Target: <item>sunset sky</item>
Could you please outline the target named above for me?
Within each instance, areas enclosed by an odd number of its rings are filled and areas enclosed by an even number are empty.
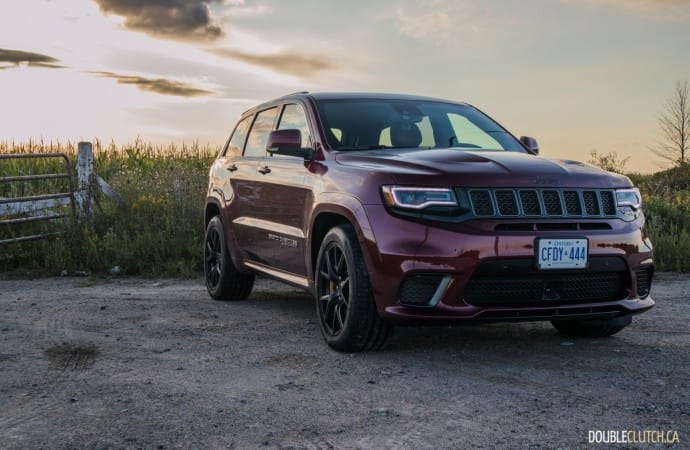
[[[241,112],[260,102],[295,91],[381,91],[427,95],[469,102],[487,112],[515,134],[536,136],[544,155],[586,160],[591,150],[631,157],[628,169],[646,172],[658,170],[661,163],[646,149],[659,139],[656,120],[677,81],[690,80],[690,0],[523,0],[519,1],[433,0],[348,1],[208,0],[23,0],[4,3],[0,9],[0,140],[101,140],[125,143],[138,138],[156,143],[191,141],[221,145]]]

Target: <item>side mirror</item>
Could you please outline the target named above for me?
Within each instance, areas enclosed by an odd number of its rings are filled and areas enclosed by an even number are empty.
[[[534,154],[537,155],[539,154],[539,149],[538,144],[535,138],[527,136],[521,136],[519,140],[527,150],[528,150]]]
[[[267,146],[266,150],[272,155],[276,154],[289,156],[300,157],[306,160],[312,160],[314,157],[314,150],[311,148],[307,148],[301,147],[301,134],[300,130],[294,129],[286,129],[282,130],[275,130],[270,132],[267,142]]]

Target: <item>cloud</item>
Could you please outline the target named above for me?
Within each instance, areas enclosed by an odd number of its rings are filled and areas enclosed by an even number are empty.
[[[221,0],[94,0],[98,5],[103,13],[117,15],[125,18],[124,26],[129,29],[144,32],[148,34],[172,39],[202,41],[212,41],[225,35],[224,31],[220,25],[213,20],[209,6],[210,3],[223,1]]]
[[[209,49],[209,51],[215,54],[223,57],[240,61],[253,65],[270,69],[276,72],[307,78],[319,72],[334,69],[335,65],[324,57],[318,56],[301,54],[293,51],[287,51],[279,53],[265,54],[254,54],[227,48]]]
[[[483,1],[433,0],[420,0],[406,5],[398,6],[390,16],[398,32],[405,36],[422,41],[430,41],[440,46],[465,47],[472,47],[480,43],[491,34],[487,31],[516,25],[518,18],[508,16],[489,2]]]
[[[223,16],[225,18],[249,17],[265,15],[273,12],[273,8],[266,5],[246,5],[244,1],[230,1],[226,0],[225,3],[227,9]]]
[[[674,20],[685,20],[690,18],[690,0],[562,0],[567,3],[580,5],[581,4],[592,8],[611,7],[647,18],[653,19]]]
[[[0,48],[0,63],[8,63],[12,65],[8,66],[0,66],[0,69],[4,69],[11,68],[12,66],[19,66],[24,64],[32,67],[55,68],[61,68],[65,67],[58,64],[59,60],[53,57],[38,53],[7,49]]]
[[[109,72],[89,72],[103,77],[115,79],[120,84],[127,84],[136,86],[140,90],[166,95],[186,97],[195,97],[213,94],[213,92],[200,88],[188,83],[162,78],[147,78],[139,76],[125,75]]]

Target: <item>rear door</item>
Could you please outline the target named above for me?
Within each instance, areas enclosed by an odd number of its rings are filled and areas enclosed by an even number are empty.
[[[230,179],[232,199],[228,200],[231,204],[231,208],[227,208],[227,221],[232,222],[232,227],[240,249],[243,253],[243,259],[265,263],[266,243],[266,231],[261,219],[263,207],[261,203],[264,196],[262,192],[264,180],[260,171],[262,162],[265,158],[268,135],[273,128],[279,111],[279,107],[273,107],[258,112],[247,134],[242,156],[232,163],[228,169],[233,171]]]

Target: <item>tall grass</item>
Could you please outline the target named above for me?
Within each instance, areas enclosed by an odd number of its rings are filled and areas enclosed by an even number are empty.
[[[120,147],[98,141],[94,142],[95,169],[125,201],[123,206],[97,195],[93,228],[67,221],[58,225],[62,236],[51,240],[0,246],[0,271],[38,272],[42,274],[56,274],[64,271],[107,272],[118,265],[121,273],[151,275],[190,275],[202,271],[203,210],[208,170],[217,152],[216,148],[195,144],[156,146],[138,140],[131,144]],[[71,143],[53,143],[31,142],[22,144],[0,142],[0,153],[27,153],[64,152],[76,161],[77,146]],[[46,172],[54,169],[32,160],[34,164],[23,162],[0,168],[7,174]],[[41,188],[33,183],[7,195],[28,194]],[[0,230],[6,234],[14,231]]]
[[[0,272],[29,272],[48,275],[58,274],[64,270],[105,273],[117,265],[126,274],[161,275],[192,275],[202,271],[203,227],[203,209],[208,170],[217,152],[217,148],[197,144],[157,146],[138,140],[128,145],[119,146],[94,141],[95,169],[123,197],[125,206],[120,206],[101,196],[97,196],[93,228],[66,221],[57,226],[62,233],[57,239],[0,246]],[[643,193],[645,212],[658,270],[690,272],[690,165],[650,175],[629,175]],[[0,153],[26,153],[63,152],[76,162],[77,145],[73,143],[31,141],[24,143],[0,142]],[[0,176],[61,171],[62,161],[52,160],[0,161]],[[12,197],[65,189],[64,180],[25,184],[0,184],[0,196]],[[18,229],[0,225],[0,239],[16,234]],[[44,225],[34,225],[28,231],[47,231]]]
[[[654,247],[654,255],[658,270],[662,270],[682,272],[690,272],[690,164],[650,175],[630,175],[630,177],[640,189],[643,195],[643,207],[647,221],[648,230]]]

